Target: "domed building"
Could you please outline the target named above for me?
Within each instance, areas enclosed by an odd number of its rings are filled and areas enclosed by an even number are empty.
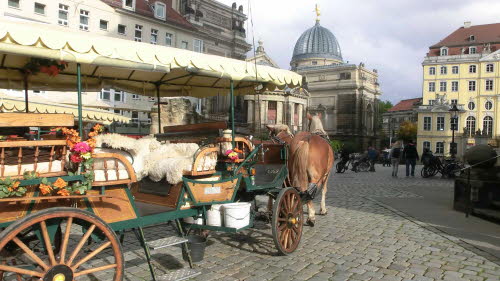
[[[378,113],[378,100],[381,95],[377,70],[371,70],[365,67],[364,62],[357,65],[344,61],[338,40],[331,31],[320,24],[318,9],[317,12],[318,17],[314,26],[302,33],[296,42],[290,64],[292,69],[305,77],[310,98],[309,105],[307,111],[313,114],[321,114],[325,131],[333,138],[346,141],[355,141],[360,149],[372,145],[376,145],[377,135],[375,123]]]

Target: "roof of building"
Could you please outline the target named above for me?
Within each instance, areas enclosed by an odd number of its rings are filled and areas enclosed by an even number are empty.
[[[326,28],[321,26],[318,20],[314,26],[308,29],[300,36],[295,45],[292,60],[293,61],[301,59],[314,58],[322,58],[342,60],[341,50],[338,41],[332,32]]]
[[[134,12],[140,15],[150,18],[180,26],[190,29],[195,30],[196,28],[180,14],[172,8],[172,0],[156,0],[163,3],[166,5],[166,20],[157,19],[155,18],[151,3],[148,2],[148,0],[136,0],[136,6]],[[121,0],[100,0],[105,3],[115,8],[123,8]]]
[[[396,104],[396,105],[389,109],[388,112],[405,111],[412,110],[416,104],[420,103],[422,100],[422,98],[412,98],[414,99],[410,99],[402,100]]]
[[[456,46],[476,44],[480,44],[496,42],[500,42],[500,23],[493,23],[495,24],[476,25],[468,27],[461,27],[456,30],[445,38],[436,44],[433,45],[429,48],[438,48],[444,46]],[[475,36],[474,37],[474,41],[469,40],[471,35]]]

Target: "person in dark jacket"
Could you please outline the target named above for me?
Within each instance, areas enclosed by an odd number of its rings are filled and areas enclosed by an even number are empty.
[[[406,165],[406,177],[410,177],[410,165],[411,167],[411,176],[414,177],[414,174],[416,162],[419,158],[417,150],[414,143],[410,140],[408,144],[404,147],[403,152],[403,158],[405,159]]]
[[[378,154],[376,150],[372,147],[369,147],[368,150],[368,156],[370,163],[370,167],[369,171],[371,172],[375,172],[375,163],[378,156]]]

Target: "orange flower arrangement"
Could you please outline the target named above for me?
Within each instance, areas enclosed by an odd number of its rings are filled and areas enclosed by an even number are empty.
[[[17,181],[13,183],[8,189],[10,192],[17,190],[20,184],[20,183],[21,182]]]
[[[57,193],[58,195],[63,196],[68,196],[70,195],[69,191],[63,188],[64,189],[60,189]]]
[[[42,184],[39,185],[40,193],[41,191],[42,195],[46,195],[51,193],[53,189],[50,185],[47,185],[42,183]]]
[[[62,189],[67,186],[67,182],[62,179],[63,178],[58,178],[53,184],[53,186],[59,189]]]

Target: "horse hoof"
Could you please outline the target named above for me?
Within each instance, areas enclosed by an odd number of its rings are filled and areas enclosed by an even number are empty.
[[[307,225],[310,225],[308,226],[314,227],[315,223],[315,220],[307,219]]]
[[[323,216],[327,215],[327,211],[325,211],[323,212],[318,213]]]

